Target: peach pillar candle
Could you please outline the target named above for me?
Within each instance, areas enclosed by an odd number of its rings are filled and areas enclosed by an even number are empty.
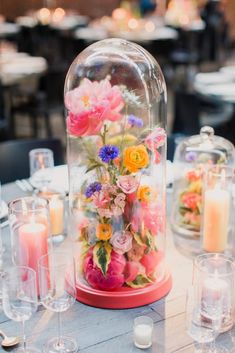
[[[62,200],[61,200],[55,195],[56,196],[52,196],[51,200],[49,202],[50,223],[51,227],[51,234],[54,235],[63,234],[64,224],[64,204]]]
[[[203,250],[210,252],[224,252],[227,246],[228,231],[229,225],[230,199],[229,191],[218,188],[213,189],[205,191],[204,202],[203,235]]]
[[[36,274],[38,271],[38,261],[41,256],[45,255],[48,251],[48,229],[45,224],[41,223],[32,222],[24,224],[19,227],[19,243],[20,265],[28,266],[36,271]]]

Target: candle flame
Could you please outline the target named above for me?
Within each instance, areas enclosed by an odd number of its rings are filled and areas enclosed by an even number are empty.
[[[43,156],[44,155],[40,154],[39,153],[38,158],[39,165],[41,169],[45,169],[45,166]]]

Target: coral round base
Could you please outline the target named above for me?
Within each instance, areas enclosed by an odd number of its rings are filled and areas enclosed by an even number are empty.
[[[171,290],[172,284],[172,279],[171,274],[167,271],[165,278],[161,282],[155,283],[144,288],[137,289],[129,288],[124,287],[114,291],[105,291],[97,290],[85,285],[82,283],[78,283],[76,287],[76,296],[77,300],[85,304],[96,307],[100,308],[115,309],[125,309],[137,307],[149,304],[158,300],[165,296]]]

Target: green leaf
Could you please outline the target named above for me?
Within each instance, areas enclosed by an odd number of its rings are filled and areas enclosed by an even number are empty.
[[[86,171],[87,174],[88,172],[93,170],[99,167],[103,167],[103,164],[97,162],[97,163],[90,164]]]
[[[142,288],[151,283],[153,283],[153,281],[148,277],[142,274],[141,274],[137,275],[137,276],[134,281],[130,282],[126,282],[127,285],[133,288]]]
[[[146,245],[141,236],[139,233],[133,232],[134,239],[135,239],[138,245],[142,246]]]
[[[149,248],[148,251],[154,250],[156,249],[155,245],[154,238],[149,231],[146,231],[146,244],[148,247]]]
[[[111,245],[107,242],[98,242],[95,246],[93,250],[93,260],[94,262],[101,271],[102,271],[103,275],[105,275],[107,271],[109,264],[111,260],[111,253],[112,249]]]

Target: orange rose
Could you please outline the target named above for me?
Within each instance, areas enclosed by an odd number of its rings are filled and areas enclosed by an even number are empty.
[[[147,166],[149,162],[149,156],[147,151],[144,145],[141,145],[137,146],[131,146],[125,149],[124,152],[124,157],[123,161],[125,166],[129,172],[137,172],[138,170],[143,168]]]
[[[145,185],[141,186],[140,186],[137,191],[137,198],[141,201],[145,202],[149,202],[150,200],[150,194],[151,190],[149,186]]]
[[[104,240],[106,240],[110,239],[112,235],[112,228],[110,224],[106,224],[100,223],[96,228],[96,235],[98,239],[106,241]]]

